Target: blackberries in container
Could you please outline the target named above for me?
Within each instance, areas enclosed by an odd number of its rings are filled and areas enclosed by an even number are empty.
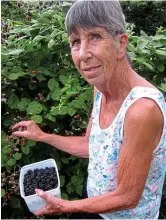
[[[37,168],[33,170],[28,170],[26,174],[24,176],[24,182],[23,180],[24,190],[25,196],[29,196],[35,194],[35,190],[36,188],[40,189],[44,191],[46,191],[54,189],[58,186],[58,178],[56,172],[55,167],[45,167],[47,168],[43,168],[39,169]]]

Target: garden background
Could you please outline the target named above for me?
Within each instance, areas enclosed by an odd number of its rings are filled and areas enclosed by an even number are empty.
[[[72,63],[69,46],[64,24],[65,15],[72,2],[60,1],[25,1],[1,1],[2,20],[1,24],[2,28],[1,41],[2,75],[1,80],[2,96],[1,100],[2,104],[2,130],[1,179],[2,187],[1,191],[2,219],[32,219],[37,218],[33,214],[29,212],[23,200],[20,196],[18,181],[20,168],[24,165],[50,158],[55,158],[60,174],[62,198],[72,200],[81,198],[83,180],[85,175],[88,161],[67,154],[45,144],[11,136],[10,126],[19,121],[32,119],[36,121],[45,132],[71,136],[80,135],[84,135],[92,105],[92,88],[82,79]],[[166,1],[123,1],[122,6],[128,23],[127,28],[127,32],[129,36],[128,53],[131,57],[133,68],[141,75],[156,86],[166,96]],[[166,218],[166,184],[163,190],[163,194],[159,218]],[[73,214],[63,214],[56,217],[63,219],[79,218],[79,215]],[[51,216],[42,216],[38,218],[55,218]]]

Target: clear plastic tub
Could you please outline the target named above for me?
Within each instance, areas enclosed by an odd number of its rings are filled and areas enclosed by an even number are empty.
[[[32,171],[37,168],[39,169],[49,167],[55,167],[56,172],[58,181],[58,186],[54,189],[48,191],[44,191],[48,194],[57,197],[61,198],[60,185],[60,180],[58,171],[57,166],[55,160],[51,159],[47,159],[49,160],[45,160],[31,164],[24,166],[21,168],[19,182],[20,188],[20,192],[21,196],[25,201],[28,207],[31,212],[34,212],[43,208],[47,205],[46,204],[45,200],[41,198],[41,197],[36,194],[28,196],[25,196],[24,189],[23,180],[24,182],[24,176],[27,172],[28,170],[32,170]]]

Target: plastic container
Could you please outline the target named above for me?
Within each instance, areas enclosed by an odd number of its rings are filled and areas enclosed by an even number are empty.
[[[32,171],[37,168],[39,169],[49,167],[55,167],[56,172],[58,181],[58,186],[54,189],[46,191],[45,192],[50,195],[61,198],[60,186],[60,182],[59,175],[57,167],[55,160],[51,159],[47,159],[49,160],[44,160],[40,162],[35,163],[24,166],[21,168],[19,182],[20,188],[20,192],[21,196],[25,201],[28,207],[31,212],[34,212],[43,208],[47,205],[46,204],[45,200],[41,198],[41,197],[36,194],[28,196],[25,196],[24,189],[23,180],[24,182],[24,176],[27,172],[28,170],[32,170]]]

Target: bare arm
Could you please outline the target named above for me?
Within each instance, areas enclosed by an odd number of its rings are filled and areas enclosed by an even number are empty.
[[[45,133],[38,127],[34,121],[23,121],[19,123],[12,127],[12,129],[19,129],[20,131],[13,132],[12,136],[13,135],[23,137],[37,141],[40,141],[51,145],[63,151],[76,156],[84,158],[88,158],[89,156],[89,148],[88,144],[89,140],[89,136],[91,128],[92,119],[90,118],[86,132],[86,136],[80,136],[82,137],[77,136],[73,136],[69,137],[52,134]],[[94,96],[96,92],[94,88]]]
[[[93,198],[89,198],[78,201],[73,201],[69,202],[64,208],[65,212],[83,212],[98,213],[113,212],[127,209],[131,209],[136,207],[142,195],[147,177],[149,172],[153,151],[155,147],[155,139],[157,135],[159,130],[163,127],[163,117],[156,103],[151,100],[146,99],[142,99],[133,104],[127,112],[124,127],[124,140],[123,145],[121,149],[118,164],[118,168],[117,181],[118,185],[116,190],[112,192],[99,196]]]
[[[89,157],[88,142],[86,137],[84,136],[78,137],[80,136],[73,136],[69,137],[52,134],[51,134],[43,133],[45,134],[41,137],[40,141],[47,143],[63,151],[76,156],[84,158],[88,158]]]
[[[77,136],[73,137],[75,136],[69,137],[52,134],[50,134],[43,132],[33,120],[29,120],[31,121],[22,121],[15,125],[12,129],[17,129],[20,131],[16,131],[12,133],[12,135],[29,139],[42,142],[47,143],[63,151],[79,157],[87,158],[89,154],[88,147],[88,140],[86,136],[80,136],[82,137]]]

